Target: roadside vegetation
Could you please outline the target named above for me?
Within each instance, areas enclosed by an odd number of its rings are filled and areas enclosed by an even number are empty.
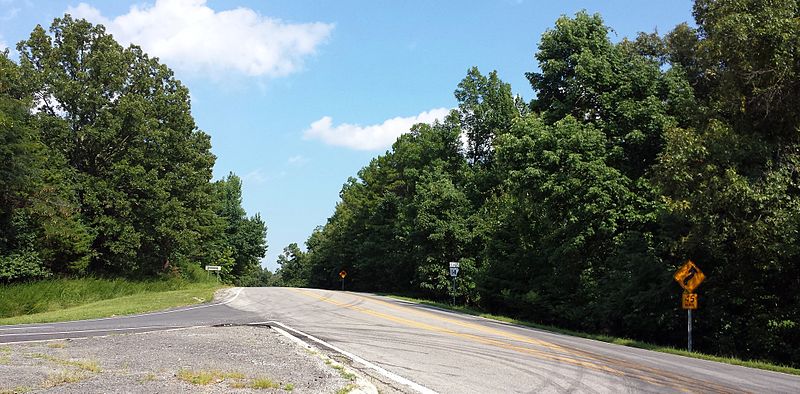
[[[7,285],[0,285],[0,325],[49,322],[96,318],[139,313],[211,301],[215,291],[223,286],[214,278],[189,280],[182,278],[141,280],[85,278],[75,279],[51,279],[40,281]]]
[[[0,51],[0,201],[0,324],[100,317],[148,311],[210,300],[219,283],[205,280],[204,265],[220,265],[219,277],[223,283],[242,285],[261,283],[264,273],[259,263],[266,253],[266,225],[258,214],[249,216],[242,207],[241,179],[233,173],[212,182],[214,160],[208,135],[196,127],[190,111],[189,92],[166,66],[134,46],[123,48],[100,26],[66,16],[55,19],[48,31],[37,25],[28,39],[18,43],[19,61],[12,60],[8,50]]]
[[[142,282],[136,286],[158,286],[153,278],[178,276],[184,271],[208,265],[219,265],[222,282],[246,285],[261,280],[260,260],[266,253],[266,225],[258,214],[248,216],[241,204],[241,179],[233,173],[213,182],[212,169],[215,161],[208,134],[198,129],[191,114],[189,92],[168,67],[135,46],[123,47],[101,26],[67,16],[55,19],[48,31],[37,25],[28,39],[17,44],[18,62],[11,59],[8,50],[0,51],[0,195],[0,283],[10,284],[65,277],[76,278],[86,277],[123,278]],[[117,282],[111,285],[126,290]]]
[[[583,12],[559,18],[542,36],[526,75],[536,97],[525,101],[496,72],[484,73],[473,67],[454,90],[458,106],[443,121],[416,126],[344,183],[334,214],[306,240],[306,252],[293,243],[283,250],[274,284],[341,289],[340,271],[344,270],[346,289],[416,295],[433,300],[451,299],[496,314],[555,327],[678,348],[686,344],[686,312],[681,309],[681,289],[671,275],[690,258],[707,276],[699,291],[699,309],[694,314],[694,349],[702,352],[800,367],[800,212],[800,28],[798,3],[745,0],[695,0],[695,24],[683,23],[668,31],[639,33],[636,37],[617,37],[600,15]],[[458,261],[461,269],[453,292],[447,263]]]
[[[686,350],[668,346],[657,345],[627,338],[615,337],[607,335],[582,332],[537,323],[489,313],[474,307],[459,305],[454,305],[441,302],[391,294],[381,294],[391,298],[458,312],[489,319],[566,335],[589,339],[626,346],[706,360],[790,374],[800,375],[800,369],[772,363],[767,361],[745,360],[733,357],[724,357],[697,352],[690,352]]]

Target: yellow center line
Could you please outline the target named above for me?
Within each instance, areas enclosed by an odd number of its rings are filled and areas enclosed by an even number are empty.
[[[457,332],[453,330],[392,315],[361,307],[340,302],[314,293],[306,290],[292,289],[297,292],[337,306],[353,310],[373,316],[423,330],[440,333],[465,339],[484,344],[534,355],[540,358],[574,365],[605,372],[620,376],[624,376],[623,372],[609,367],[585,361],[540,351],[533,349],[512,344],[498,340],[481,337],[477,335]]]
[[[473,323],[463,321],[438,315],[433,313],[395,304],[381,300],[356,294],[351,295],[358,297],[395,309],[446,322],[463,327],[496,335],[521,342],[537,345],[555,350],[562,351],[574,355],[579,355],[561,346],[554,343],[504,331],[499,329],[488,327]]]
[[[548,353],[495,339],[487,338],[472,334],[464,333],[441,327],[416,321],[358,306],[353,304],[336,301],[327,296],[322,296],[308,290],[292,289],[297,292],[331,304],[416,328],[462,338],[475,342],[533,355],[541,359],[560,362],[609,373],[618,376],[635,378],[657,386],[671,388],[688,393],[698,390],[708,390],[720,392],[731,392],[730,388],[643,366],[616,359],[598,355],[578,349],[572,349],[548,342],[534,339],[492,328],[484,327],[473,323],[463,322],[407,307],[392,304],[381,300],[350,293],[350,295],[399,310],[455,324],[460,326],[498,335],[506,338],[563,352],[568,355]],[[631,368],[633,371],[624,371],[594,362],[595,361],[622,368]],[[644,375],[652,372],[653,376]],[[579,357],[573,358],[566,355]]]
[[[569,355],[588,359],[592,361],[611,364],[618,367],[635,369],[641,372],[648,372],[656,374],[663,375],[663,371],[648,367],[630,363],[623,360],[613,359],[578,349],[571,349],[549,342],[528,337],[473,323],[461,321],[429,312],[394,304],[389,302],[358,294],[348,293],[351,295],[357,297],[395,309],[435,319],[475,330],[493,334],[521,342],[538,345],[563,352]],[[644,375],[627,373],[640,379],[654,384],[664,386],[650,377]],[[692,385],[693,381],[682,376],[675,375],[670,378],[687,384]],[[684,387],[671,386],[669,386],[684,392],[692,392]],[[722,386],[716,386],[715,390],[724,391]]]

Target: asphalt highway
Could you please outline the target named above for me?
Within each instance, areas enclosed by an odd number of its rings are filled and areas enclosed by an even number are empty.
[[[260,323],[284,330],[317,347],[346,355],[357,369],[399,390],[410,392],[469,393],[658,392],[745,392],[800,393],[800,376],[765,371],[637,349],[531,329],[368,294],[310,289],[272,288],[248,288],[230,293],[227,298],[214,303],[152,314],[77,322],[0,327],[0,343],[113,334],[206,325]]]

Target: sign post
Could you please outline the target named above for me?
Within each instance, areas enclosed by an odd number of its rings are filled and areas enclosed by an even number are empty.
[[[697,294],[692,292],[704,281],[705,276],[699,268],[690,259],[676,271],[673,277],[684,290],[682,297],[682,308],[687,310],[687,332],[688,338],[687,345],[688,351],[692,352],[692,311],[698,308],[698,298]]]
[[[344,281],[347,274],[348,273],[344,270],[340,271],[339,275],[341,279],[342,285],[342,291],[346,290],[345,289]]]
[[[210,271],[217,271],[217,272],[221,271],[221,266],[210,265],[206,265],[205,268],[205,269],[207,272],[207,276],[210,276]],[[219,273],[216,274],[219,275]]]
[[[450,262],[449,264],[450,276],[452,277],[453,283],[453,304],[455,307],[456,301],[456,278],[459,272],[460,264],[459,262]]]

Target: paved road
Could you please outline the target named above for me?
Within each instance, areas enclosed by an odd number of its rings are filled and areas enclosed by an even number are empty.
[[[800,392],[800,377],[663,354],[535,330],[366,294],[305,289],[267,288],[249,288],[223,302],[199,308],[133,317],[37,326],[33,329],[19,326],[0,328],[0,341],[33,339],[40,335],[51,339],[71,330],[137,327],[132,330],[168,329],[176,326],[263,322],[287,330],[320,347],[330,346],[356,359],[354,365],[394,387],[409,391],[450,393],[567,392]],[[77,336],[94,335],[84,332]]]
[[[220,324],[233,324],[254,322],[263,319],[259,314],[243,311],[229,306],[235,301],[242,289],[231,289],[222,298],[211,303],[174,309],[158,312],[109,318],[41,324],[0,326],[0,343],[9,343],[85,337],[164,330],[197,326],[208,326]]]

